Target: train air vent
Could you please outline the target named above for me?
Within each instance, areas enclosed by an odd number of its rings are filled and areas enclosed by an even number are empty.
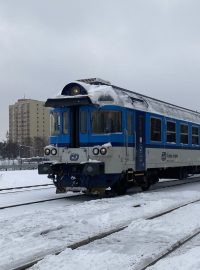
[[[114,100],[112,96],[108,95],[101,95],[98,99],[98,101],[103,102],[103,101],[106,102],[114,102]]]
[[[98,78],[90,78],[88,79],[81,79],[76,81],[78,81],[93,85],[110,85],[112,84],[108,81]]]

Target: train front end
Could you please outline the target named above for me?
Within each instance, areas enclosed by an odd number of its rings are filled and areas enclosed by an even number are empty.
[[[52,179],[56,187],[57,193],[69,191],[83,191],[91,193],[99,193],[104,192],[107,188],[115,186],[121,176],[127,162],[127,154],[133,163],[133,147],[128,147],[129,139],[133,142],[133,138],[128,138],[127,132],[124,132],[125,113],[122,107],[116,104],[114,93],[108,83],[94,80],[93,83],[77,82],[71,83],[65,86],[60,95],[55,98],[48,99],[45,105],[51,108],[50,116],[51,122],[51,128],[50,145],[45,147],[44,151],[45,157],[49,157],[49,161],[39,165],[38,170],[40,174],[48,174],[48,177]]]

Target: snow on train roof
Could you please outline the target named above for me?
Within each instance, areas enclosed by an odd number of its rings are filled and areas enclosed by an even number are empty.
[[[174,118],[182,120],[189,121],[197,123],[200,123],[200,113],[178,106],[162,101],[128,90],[112,85],[108,81],[107,84],[99,83],[101,84],[92,84],[84,81],[88,80],[80,80],[72,82],[78,84],[84,88],[87,92],[87,96],[89,97],[93,104],[97,104],[101,106],[110,104],[111,105],[117,105],[129,108],[140,110],[157,114],[164,115],[170,118]],[[64,97],[62,94],[61,96],[62,90],[57,97],[58,98]]]

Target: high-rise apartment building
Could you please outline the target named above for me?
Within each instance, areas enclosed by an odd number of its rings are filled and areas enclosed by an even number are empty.
[[[40,139],[45,141],[49,141],[48,140],[50,133],[50,123],[49,108],[44,107],[44,102],[36,100],[28,99],[20,99],[13,105],[9,105],[9,140],[17,143],[20,145],[29,145],[34,144],[34,140]]]

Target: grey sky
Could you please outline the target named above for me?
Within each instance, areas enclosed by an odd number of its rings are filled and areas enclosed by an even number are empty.
[[[183,106],[200,111],[200,0],[194,0],[91,0],[11,0],[0,0],[0,88],[1,100],[0,113],[1,117],[0,140],[3,140],[8,129],[8,105],[23,97],[44,100],[60,91],[69,81],[82,78],[99,77],[111,81],[113,84]]]

